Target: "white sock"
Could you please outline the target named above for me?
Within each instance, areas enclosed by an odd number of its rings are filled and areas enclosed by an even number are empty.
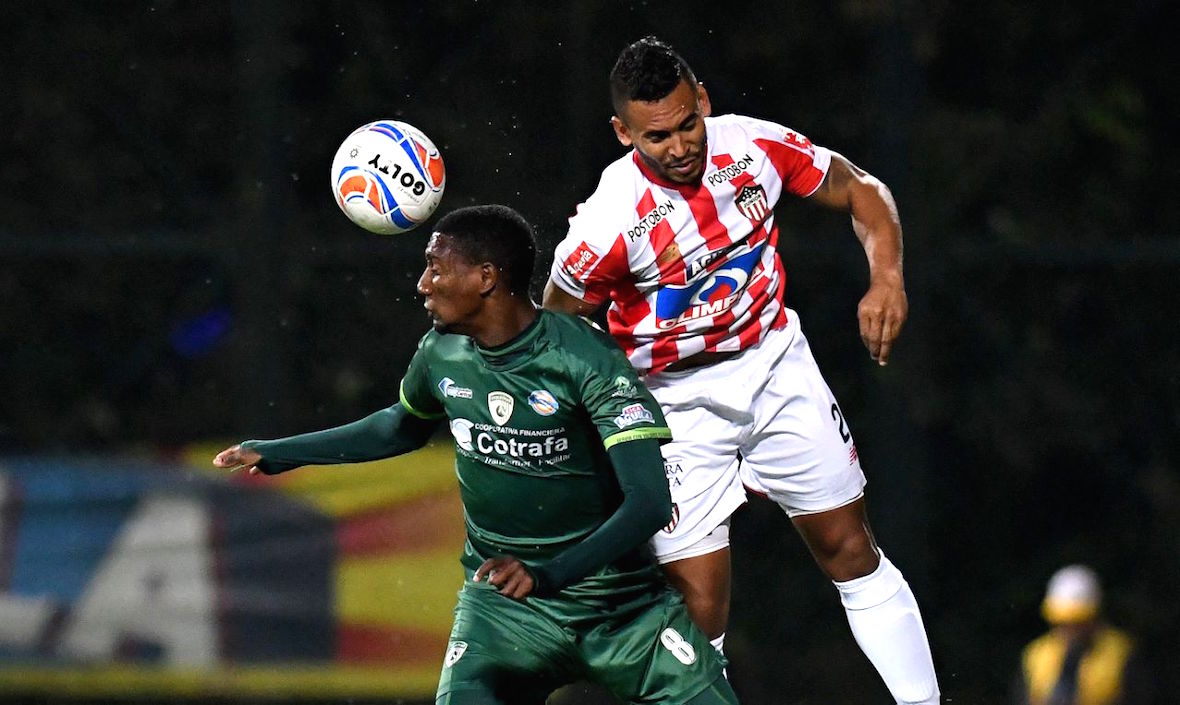
[[[839,591],[854,638],[879,673],[897,703],[934,705],[940,702],[938,685],[927,638],[914,595],[898,569],[881,552],[879,568],[868,575],[848,581],[834,583]]]
[[[723,649],[725,634],[724,631],[721,635],[709,641],[714,648],[722,657],[723,664],[726,661]],[[728,677],[727,668],[723,668],[722,675],[727,678]]]
[[[724,631],[721,635],[714,639],[711,639],[710,642],[715,649],[719,653],[724,654],[723,647],[724,645],[725,635]]]

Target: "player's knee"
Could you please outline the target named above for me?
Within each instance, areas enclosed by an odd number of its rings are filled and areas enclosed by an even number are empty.
[[[846,581],[865,576],[873,572],[879,563],[879,558],[873,540],[866,530],[842,532],[828,537],[816,546],[812,546],[812,550],[820,567],[831,580]]]

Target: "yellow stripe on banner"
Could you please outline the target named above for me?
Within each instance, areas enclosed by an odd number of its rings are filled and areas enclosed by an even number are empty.
[[[278,476],[272,487],[286,494],[298,496],[330,516],[343,517],[452,489],[456,486],[453,445],[448,441],[437,441],[409,454],[383,460],[342,466],[307,466]],[[184,453],[185,459],[196,467],[205,468],[218,475],[225,475],[226,471],[212,466],[210,460],[217,451],[210,451],[211,446],[190,446]]]
[[[339,622],[379,626],[396,626],[437,631],[445,635],[450,630],[457,593],[463,582],[463,571],[454,547],[443,550],[410,554],[402,553],[362,558],[345,558],[337,564],[336,597],[336,614]]]
[[[409,667],[351,668],[294,665],[286,667],[249,667],[211,668],[206,670],[137,668],[121,667],[78,669],[25,668],[17,669],[0,669],[0,692],[86,698],[123,696],[232,697],[334,698],[345,697],[372,698],[431,698],[436,691],[440,665]]]

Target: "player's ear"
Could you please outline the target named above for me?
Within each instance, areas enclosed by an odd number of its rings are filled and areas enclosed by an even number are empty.
[[[612,116],[611,123],[619,142],[626,147],[631,147],[633,143],[629,128],[618,116]]]
[[[703,83],[698,83],[697,90],[697,99],[700,111],[702,117],[707,117],[711,115],[711,105],[709,97]]]
[[[481,297],[487,297],[496,289],[501,277],[501,273],[498,267],[490,262],[485,262],[480,265],[479,271],[480,273],[480,287],[479,292]]]

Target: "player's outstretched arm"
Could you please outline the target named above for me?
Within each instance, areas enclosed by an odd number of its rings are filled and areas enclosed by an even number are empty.
[[[810,198],[826,206],[851,213],[854,231],[864,248],[869,265],[870,283],[868,291],[859,303],[858,316],[861,337],[872,358],[882,365],[887,364],[893,346],[908,316],[908,302],[904,287],[902,230],[895,201],[888,187],[877,178],[861,169],[834,151],[828,173],[820,187]]]
[[[333,428],[272,440],[250,440],[224,450],[214,458],[213,465],[233,469],[248,467],[251,473],[275,474],[310,464],[336,464],[361,462],[391,457],[412,451],[424,446],[439,423],[438,419],[424,419],[410,413],[400,402],[357,421]]]

